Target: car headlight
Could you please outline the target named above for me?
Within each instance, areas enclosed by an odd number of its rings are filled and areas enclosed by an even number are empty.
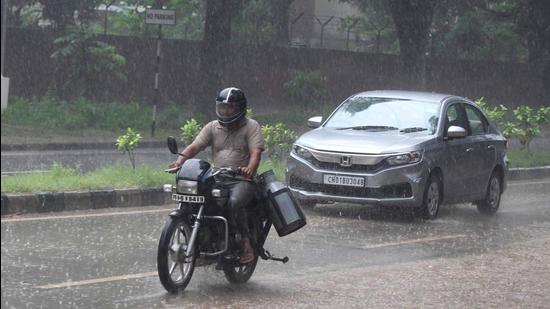
[[[393,166],[396,165],[410,164],[419,162],[422,158],[422,151],[411,151],[413,152],[392,156],[387,158],[386,161],[388,164]]]
[[[197,181],[185,180],[178,180],[177,183],[176,189],[177,193],[184,194],[189,194],[196,195],[198,191],[198,185]]]
[[[292,147],[292,152],[297,155],[297,156],[307,160],[311,160],[313,157],[313,156],[310,151],[305,148],[300,146],[296,144],[295,143]]]

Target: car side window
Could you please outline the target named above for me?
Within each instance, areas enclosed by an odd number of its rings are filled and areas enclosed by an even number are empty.
[[[488,124],[481,112],[474,107],[466,104],[465,109],[468,121],[470,128],[471,135],[482,135],[487,133],[488,128]]]
[[[458,126],[463,128],[467,130],[467,123],[466,123],[462,113],[461,106],[462,104],[458,103],[450,105],[447,109],[446,116],[445,133],[446,133],[449,127],[452,126]]]

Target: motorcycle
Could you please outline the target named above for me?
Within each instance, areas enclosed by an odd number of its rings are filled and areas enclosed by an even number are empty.
[[[224,180],[239,178],[239,168],[222,168],[214,170],[207,161],[196,159],[189,159],[177,170],[165,170],[176,173],[176,185],[164,185],[164,191],[172,194],[172,198],[179,206],[170,212],[160,237],[157,256],[157,267],[160,281],[167,292],[174,293],[184,290],[191,280],[195,267],[216,264],[216,269],[223,271],[227,280],[233,284],[242,284],[247,282],[254,272],[259,258],[287,263],[289,257],[277,258],[263,247],[273,224],[280,237],[287,235],[306,225],[306,219],[298,204],[286,186],[276,180],[272,171],[265,172],[252,181],[256,188],[256,196],[247,209],[251,245],[255,254],[254,260],[246,264],[241,264],[239,260],[239,243],[241,236],[233,222],[228,204],[229,192],[224,184]],[[168,147],[173,154],[179,154],[176,139],[168,136]]]

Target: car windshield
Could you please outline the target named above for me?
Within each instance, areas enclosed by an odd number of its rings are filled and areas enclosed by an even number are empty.
[[[398,130],[402,133],[423,132],[430,134],[434,134],[437,127],[440,104],[437,102],[430,102],[406,99],[389,98],[367,97],[356,96],[348,99],[342,104],[328,120],[325,127],[343,130],[355,130],[378,131]]]

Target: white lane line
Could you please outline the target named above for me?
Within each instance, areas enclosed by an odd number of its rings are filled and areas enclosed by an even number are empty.
[[[513,183],[509,182],[508,185],[509,186],[517,186],[524,185],[541,184],[550,184],[550,181],[537,181],[535,182],[525,182]]]
[[[459,234],[455,235],[441,236],[435,237],[431,237],[416,239],[400,241],[401,242],[391,242],[373,245],[365,246],[361,248],[368,249],[382,248],[384,247],[397,246],[407,244],[417,243],[428,242],[443,240],[453,239],[460,238],[464,238],[467,236],[462,234]]]
[[[78,286],[89,285],[99,283],[103,283],[108,282],[125,280],[141,278],[155,276],[159,273],[155,272],[150,272],[127,275],[125,275],[108,277],[92,279],[85,280],[79,281],[70,281],[62,283],[54,284],[50,284],[38,286],[35,286],[35,288],[42,289],[47,289],[66,288]]]
[[[2,223],[7,222],[18,222],[31,221],[50,220],[63,219],[78,218],[101,217],[121,215],[126,215],[139,214],[150,213],[165,212],[174,208],[163,208],[151,210],[128,211],[120,212],[115,212],[92,214],[71,215],[59,216],[46,216],[42,217],[22,218],[14,218],[2,219],[0,220]]]

